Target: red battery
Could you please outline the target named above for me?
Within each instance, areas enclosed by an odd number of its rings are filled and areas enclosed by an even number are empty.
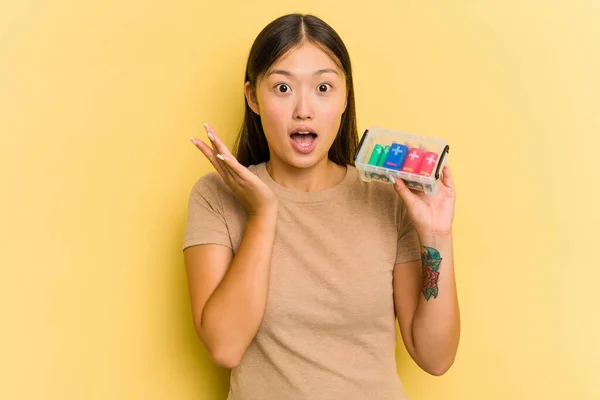
[[[432,173],[436,164],[436,162],[438,158],[438,154],[434,152],[427,152],[424,156],[423,161],[421,162],[419,174],[422,175],[427,176],[431,176]]]
[[[424,153],[421,149],[417,148],[411,148],[405,162],[404,166],[401,171],[413,173],[418,173],[420,165],[423,159]]]

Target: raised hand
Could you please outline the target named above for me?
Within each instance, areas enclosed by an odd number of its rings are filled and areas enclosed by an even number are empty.
[[[278,204],[278,199],[267,185],[259,178],[247,168],[239,163],[219,137],[213,127],[206,124],[204,126],[211,144],[211,146],[196,138],[189,138],[192,142],[204,155],[212,164],[223,180],[242,202],[249,216],[254,215],[254,216],[267,214],[276,212]]]
[[[411,191],[404,183],[401,179],[392,179],[396,191],[402,199],[406,207],[412,223],[420,237],[425,237],[429,235],[446,235],[451,234],[456,196],[452,176],[449,167],[445,166],[442,172],[442,176],[439,185],[438,191],[435,196],[430,196],[421,191]]]

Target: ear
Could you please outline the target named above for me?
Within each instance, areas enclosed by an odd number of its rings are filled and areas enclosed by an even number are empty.
[[[256,90],[251,86],[250,82],[246,82],[245,85],[245,94],[246,100],[249,106],[255,114],[260,115],[260,111],[256,95]]]

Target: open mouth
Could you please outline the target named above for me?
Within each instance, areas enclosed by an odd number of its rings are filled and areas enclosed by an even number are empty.
[[[291,134],[291,139],[297,143],[302,146],[307,146],[311,144],[317,137],[318,136],[314,133],[310,132],[302,133],[304,132],[299,132]]]
[[[306,131],[300,130],[294,132],[290,135],[290,139],[293,146],[298,152],[305,154],[310,153],[314,149],[318,136],[317,134],[311,131],[305,130]]]

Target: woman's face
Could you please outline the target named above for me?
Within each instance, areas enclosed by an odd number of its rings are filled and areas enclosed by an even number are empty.
[[[253,111],[260,116],[272,159],[299,168],[307,168],[327,159],[328,152],[336,137],[347,102],[347,92],[344,73],[335,63],[328,54],[312,43],[306,43],[300,47],[291,50],[270,67],[263,76],[259,77],[256,93],[256,103],[252,98],[250,85],[246,83],[246,96]]]

